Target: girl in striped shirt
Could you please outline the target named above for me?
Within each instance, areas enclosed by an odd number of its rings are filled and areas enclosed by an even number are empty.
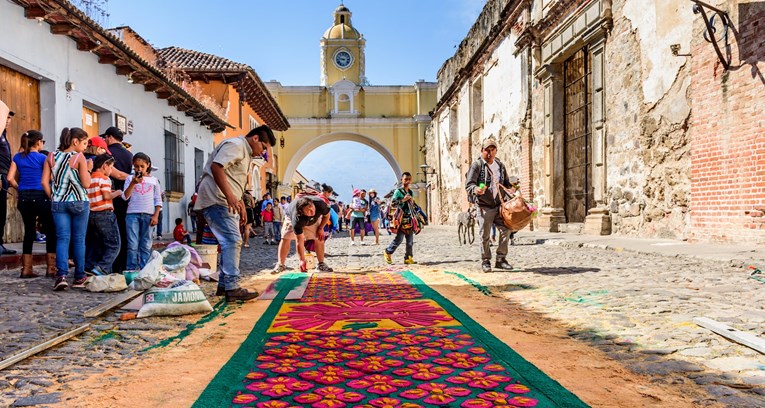
[[[113,191],[110,176],[112,172],[115,159],[108,154],[100,154],[93,159],[93,171],[91,175],[91,183],[87,191],[90,202],[90,212],[87,231],[85,269],[99,275],[113,273],[112,266],[119,253],[121,245],[120,235],[112,201],[113,198],[118,197],[122,194],[121,190]]]

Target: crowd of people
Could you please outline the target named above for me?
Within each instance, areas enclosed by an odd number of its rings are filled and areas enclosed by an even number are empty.
[[[5,198],[10,187],[17,191],[18,206],[24,225],[21,278],[37,278],[32,268],[32,248],[40,233],[46,237],[47,276],[55,278],[53,289],[58,291],[67,289],[70,266],[74,271],[71,287],[83,287],[88,274],[99,275],[144,268],[152,252],[152,227],[158,226],[163,205],[163,192],[158,179],[152,175],[152,160],[146,153],[130,153],[119,129],[110,126],[101,136],[91,137],[81,128],[63,128],[56,150],[46,151],[44,135],[35,129],[22,133],[20,149],[13,155],[6,134],[14,113],[0,100],[0,175],[2,182],[0,193],[0,232],[5,221]],[[243,136],[224,140],[212,151],[187,210],[192,222],[192,231],[197,233],[196,243],[218,243],[221,252],[220,277],[217,295],[225,295],[228,300],[250,300],[259,294],[239,287],[239,261],[242,248],[249,248],[256,227],[262,229],[263,245],[278,245],[275,273],[285,271],[291,242],[295,240],[300,271],[307,271],[315,252],[315,271],[332,272],[325,260],[325,242],[333,233],[348,228],[351,245],[364,245],[366,236],[374,235],[374,245],[379,245],[381,228],[396,236],[382,253],[389,265],[398,247],[405,241],[404,264],[415,264],[413,251],[414,237],[427,222],[422,209],[413,201],[410,172],[403,173],[398,187],[381,200],[375,190],[354,189],[350,204],[335,200],[333,188],[325,184],[318,188],[307,188],[293,199],[286,195],[274,200],[268,192],[257,202],[247,189],[253,158],[262,157],[276,141],[272,130],[263,124]],[[496,157],[496,142],[489,138],[482,144],[482,156],[471,165],[465,186],[469,199],[477,208],[481,240],[482,271],[491,272],[491,232],[495,227],[500,233],[494,268],[511,269],[506,259],[510,232],[503,223],[500,212],[500,186],[517,189],[517,179],[508,176],[506,168]],[[191,245],[192,238],[179,217],[172,232],[174,240]],[[15,252],[4,247],[0,234],[0,254]]]

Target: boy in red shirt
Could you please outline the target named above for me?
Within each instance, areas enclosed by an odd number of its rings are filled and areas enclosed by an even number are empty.
[[[182,218],[177,218],[175,221],[176,227],[174,228],[173,235],[175,240],[186,245],[191,245],[191,241],[190,234],[184,229],[183,222]]]
[[[262,213],[262,218],[264,225],[264,235],[265,239],[264,244],[269,244],[273,245],[277,243],[274,240],[274,220],[273,205],[269,202],[266,206]]]
[[[91,175],[91,185],[86,189],[90,205],[90,213],[88,223],[86,239],[86,249],[85,270],[98,275],[113,273],[112,266],[120,250],[121,242],[112,199],[121,195],[121,190],[113,191],[110,176],[115,161],[113,157],[107,154],[100,154],[93,159],[93,171]]]

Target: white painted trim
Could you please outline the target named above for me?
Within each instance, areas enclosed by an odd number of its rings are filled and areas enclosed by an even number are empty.
[[[396,175],[397,180],[401,178],[402,170],[394,156],[387,148],[371,138],[357,133],[347,132],[334,132],[319,136],[310,140],[310,141],[299,148],[292,157],[286,168],[284,175],[283,180],[292,180],[299,164],[304,160],[307,155],[322,145],[337,141],[352,141],[364,144],[370,147],[382,155],[389,164]]]

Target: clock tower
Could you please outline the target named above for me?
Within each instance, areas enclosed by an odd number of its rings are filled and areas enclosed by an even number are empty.
[[[321,46],[321,86],[330,87],[344,79],[358,85],[366,85],[365,70],[365,59],[364,55],[365,39],[353,26],[351,20],[352,12],[342,4],[334,10],[334,23],[324,34],[320,42]]]

